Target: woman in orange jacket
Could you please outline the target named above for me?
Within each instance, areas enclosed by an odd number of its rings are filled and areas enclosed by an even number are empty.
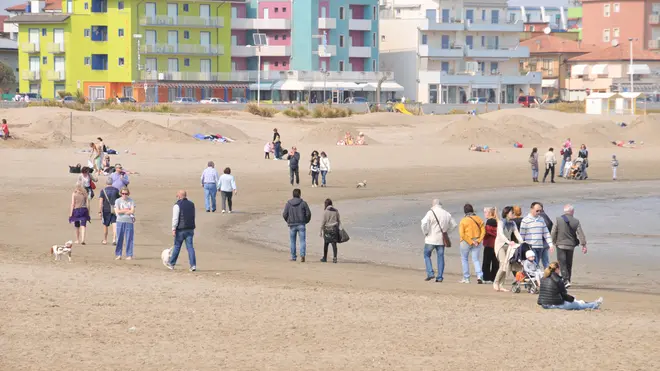
[[[460,250],[462,262],[463,276],[461,283],[470,283],[470,274],[468,256],[471,254],[478,285],[483,283],[483,274],[480,260],[480,256],[483,240],[486,234],[485,224],[481,218],[474,213],[474,207],[470,204],[465,204],[464,209],[465,216],[459,224],[460,246]]]

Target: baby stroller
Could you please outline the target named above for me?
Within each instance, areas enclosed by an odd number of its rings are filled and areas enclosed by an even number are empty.
[[[539,288],[535,281],[529,277],[529,275],[525,273],[523,268],[522,263],[526,258],[527,251],[531,250],[531,246],[527,243],[521,243],[515,250],[509,260],[512,269],[516,271],[516,280],[512,284],[511,292],[516,293],[520,293],[523,288],[529,292],[534,294],[539,292]]]
[[[572,164],[566,177],[566,179],[580,180],[582,173],[582,167],[584,160],[583,158],[577,158]]]

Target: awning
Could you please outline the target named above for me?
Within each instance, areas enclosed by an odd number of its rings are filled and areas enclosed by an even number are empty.
[[[145,84],[149,88],[159,87],[160,88],[195,88],[218,89],[243,89],[248,88],[248,84],[214,83],[176,82],[159,82],[147,81],[149,82],[141,81],[137,81],[132,84],[132,88],[144,88]]]
[[[542,82],[542,88],[558,88],[558,79],[543,79]]]
[[[266,83],[260,83],[259,86],[255,83],[256,84],[250,84],[248,88],[250,89],[248,90],[271,90],[273,83],[269,82],[264,82]]]
[[[384,92],[399,92],[405,90],[402,86],[395,82],[390,81],[386,81],[381,84],[381,91]],[[373,87],[374,91],[376,91],[378,83],[368,83]]]
[[[310,85],[311,84],[296,80],[281,80],[274,84],[271,88],[272,90],[291,91],[303,91],[309,88]]]
[[[646,75],[651,74],[650,67],[646,64],[634,64],[629,67],[629,70],[627,74],[630,75],[631,73],[634,75]]]
[[[591,72],[594,75],[604,75],[608,74],[608,65],[606,64],[597,64],[592,67]]]
[[[587,69],[587,65],[583,65],[580,64],[572,66],[571,71],[571,75],[575,76],[584,75],[585,75],[586,69]]]

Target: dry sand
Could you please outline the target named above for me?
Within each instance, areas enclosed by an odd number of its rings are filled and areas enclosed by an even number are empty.
[[[317,264],[321,245],[310,225],[308,236],[309,263],[289,263],[288,254],[270,250],[228,232],[233,227],[249,228],[253,218],[280,212],[291,193],[285,161],[264,161],[262,147],[277,126],[285,148],[296,144],[306,159],[313,149],[327,151],[332,162],[329,188],[310,189],[304,172],[303,198],[315,206],[330,196],[338,205],[350,199],[456,190],[475,190],[529,184],[528,147],[560,144],[569,130],[574,143],[587,143],[591,150],[590,182],[608,181],[611,153],[619,154],[621,180],[659,179],[660,137],[654,115],[635,123],[633,118],[600,118],[527,109],[492,112],[466,122],[465,117],[445,116],[408,117],[396,114],[375,114],[335,120],[262,119],[240,113],[229,115],[170,115],[115,112],[75,113],[73,143],[67,144],[60,134],[68,133],[60,118],[71,113],[65,110],[31,108],[0,111],[18,139],[0,142],[3,175],[1,244],[3,298],[0,311],[6,315],[0,323],[0,370],[164,370],[291,370],[518,369],[531,362],[539,369],[644,370],[660,362],[656,349],[659,296],[576,287],[570,291],[585,299],[606,298],[603,311],[575,313],[539,310],[532,295],[496,294],[488,285],[458,285],[458,277],[448,276],[443,284],[423,282],[424,272],[357,263]],[[132,196],[137,204],[136,261],[113,261],[113,246],[102,246],[97,198],[92,204],[93,221],[86,246],[75,246],[73,263],[53,262],[47,249],[74,237],[66,218],[74,176],[67,173],[67,165],[85,162],[88,155],[77,151],[99,135],[121,153],[112,160],[142,174],[131,177]],[[171,245],[170,215],[177,188],[185,188],[201,212],[204,206],[198,177],[209,159],[219,167],[232,166],[240,190],[235,200],[236,213],[230,215],[198,213],[195,241],[199,272],[187,272],[187,253],[182,251],[176,272],[167,271],[160,262],[160,251]],[[347,131],[364,131],[375,144],[362,147],[338,147],[333,144]],[[236,143],[220,144],[195,141],[189,135],[198,130],[235,137]],[[640,149],[622,149],[609,145],[609,139],[646,141]],[[488,144],[501,150],[497,153],[467,152],[464,143]],[[356,180],[369,179],[368,189],[355,189]],[[525,139],[525,149],[512,149],[512,141]],[[634,124],[625,130],[614,126],[616,120]],[[477,131],[463,134],[459,121]],[[537,187],[563,187],[560,182]],[[447,143],[456,134],[458,143]],[[272,228],[286,228],[283,222]]]

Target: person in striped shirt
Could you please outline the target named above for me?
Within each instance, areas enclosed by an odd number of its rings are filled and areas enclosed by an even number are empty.
[[[521,221],[520,234],[524,242],[528,243],[538,257],[542,257],[544,253],[544,240],[549,247],[550,254],[554,251],[554,247],[551,235],[543,217],[541,215],[543,208],[541,203],[537,202],[533,202],[530,209],[530,213]],[[546,269],[549,263],[543,258],[543,264]]]

